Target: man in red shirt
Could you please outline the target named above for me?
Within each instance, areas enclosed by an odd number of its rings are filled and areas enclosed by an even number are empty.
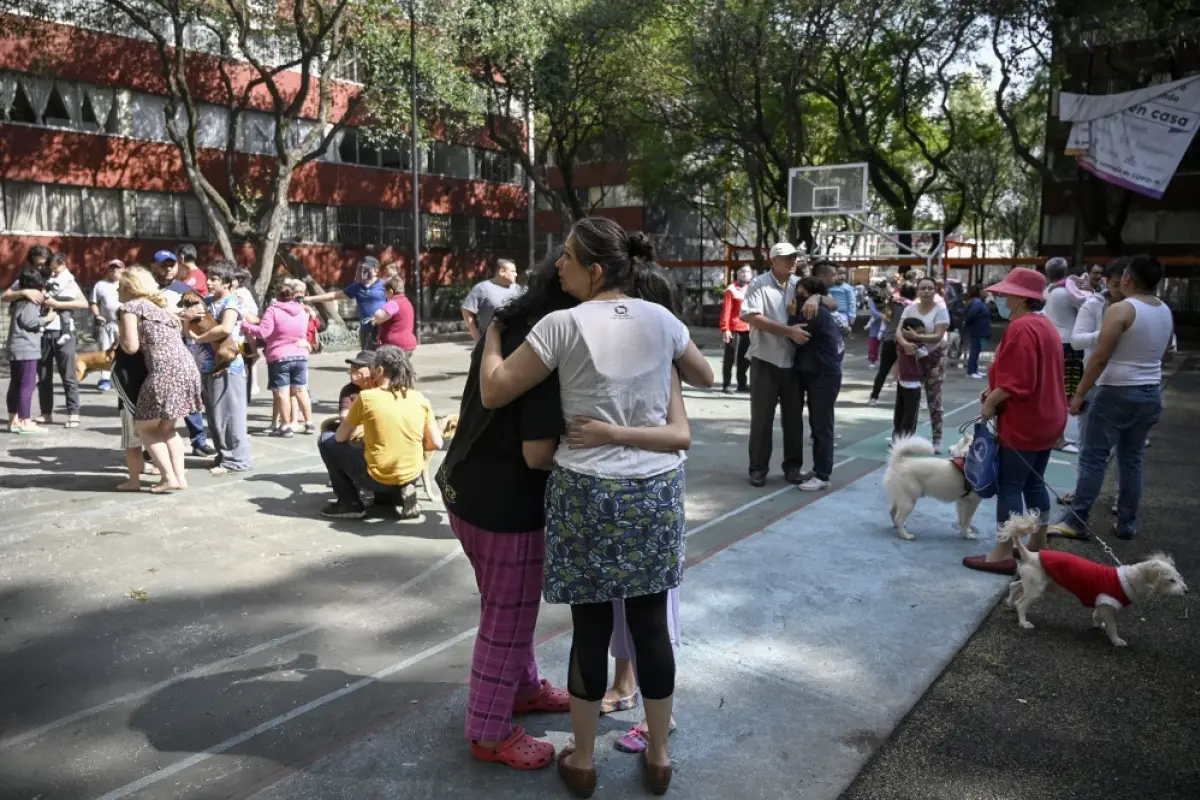
[[[753,277],[753,270],[748,266],[743,266],[737,271],[735,282],[729,285],[725,291],[719,321],[719,327],[722,332],[724,344],[723,375],[723,391],[727,394],[749,391],[748,372],[750,363],[747,354],[750,341],[750,326],[739,316],[747,285]],[[735,359],[737,363],[737,383],[736,390],[731,384],[732,373]]]
[[[178,249],[178,254],[181,260],[181,265],[176,278],[185,283],[204,297],[208,297],[207,276],[198,265],[196,248],[190,244],[181,244]]]
[[[995,421],[1000,453],[997,498],[997,523],[999,528],[1013,515],[1036,509],[1041,513],[1042,527],[1031,537],[1030,551],[1043,549],[1051,501],[1043,476],[1052,450],[1067,419],[1066,399],[1062,391],[1064,362],[1060,336],[1054,326],[1044,315],[1036,313],[1044,306],[1045,277],[1034,269],[1014,268],[1005,279],[986,290],[994,296],[998,312],[1009,322],[988,373],[988,389],[982,394],[982,417]],[[989,555],[964,557],[964,565],[973,569],[1011,575],[1017,571],[1010,541],[998,542]]]

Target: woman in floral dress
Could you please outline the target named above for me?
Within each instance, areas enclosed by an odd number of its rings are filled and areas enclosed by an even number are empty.
[[[184,446],[175,429],[179,419],[202,408],[200,376],[194,359],[181,338],[181,323],[174,314],[166,310],[166,304],[151,273],[144,268],[135,267],[125,271],[120,278],[118,290],[121,303],[118,313],[119,345],[125,353],[143,352],[148,373],[139,393],[133,415],[137,437],[150,453],[153,462],[161,474],[161,481],[149,491],[155,493],[168,493],[188,487],[184,473]]]

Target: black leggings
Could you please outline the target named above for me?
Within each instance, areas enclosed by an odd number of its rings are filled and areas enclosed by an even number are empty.
[[[629,598],[624,601],[626,619],[633,642],[640,692],[648,700],[662,700],[674,694],[675,662],[667,621],[667,591],[656,594]],[[611,602],[572,605],[573,637],[571,649],[568,688],[571,696],[590,702],[599,702],[607,691],[608,677],[608,652],[613,626],[613,606]]]
[[[874,400],[878,399],[881,393],[884,381],[897,360],[897,347],[896,340],[882,340],[880,353],[879,366],[870,397]]]

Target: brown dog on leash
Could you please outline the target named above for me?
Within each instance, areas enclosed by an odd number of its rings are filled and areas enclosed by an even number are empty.
[[[93,372],[104,372],[111,371],[115,359],[116,345],[108,351],[95,351],[77,354],[75,368],[77,383],[81,383],[87,375]]]
[[[195,336],[200,336],[210,331],[220,323],[216,319],[204,304],[204,299],[196,291],[190,291],[183,294],[179,302],[180,308],[185,310],[200,306],[205,306],[205,313],[196,319],[187,320],[185,324],[188,330]],[[215,357],[215,371],[219,372],[227,368],[239,355],[239,349],[231,334],[214,345]]]

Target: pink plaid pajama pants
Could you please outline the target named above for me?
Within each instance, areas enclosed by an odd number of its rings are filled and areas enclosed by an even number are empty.
[[[513,731],[512,714],[517,695],[527,696],[540,691],[539,675],[534,652],[534,634],[541,600],[545,539],[543,530],[515,533],[496,533],[472,526],[450,513],[449,522],[474,570],[481,599],[480,618],[471,669],[465,733],[470,741],[504,741]]]

